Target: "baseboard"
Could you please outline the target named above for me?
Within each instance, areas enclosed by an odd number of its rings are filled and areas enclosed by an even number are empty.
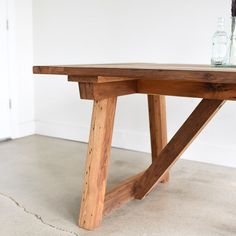
[[[181,158],[185,159],[220,165],[231,167],[236,167],[236,159],[233,154],[236,152],[235,148],[231,148],[209,144],[204,139],[204,142],[200,140],[196,140],[186,151]],[[81,126],[73,124],[60,123],[54,122],[36,121],[35,125],[36,129],[36,134],[54,137],[71,140],[83,142],[88,142],[89,134],[89,126]],[[114,147],[137,151],[143,152],[150,153],[150,146],[149,133],[137,132],[126,130],[122,130],[114,129],[112,146]]]

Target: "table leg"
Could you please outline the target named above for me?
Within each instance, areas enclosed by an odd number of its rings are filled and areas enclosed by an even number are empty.
[[[135,196],[138,199],[143,199],[153,188],[161,179],[161,178],[170,168],[177,160],[184,151],[201,131],[207,124],[225,102],[221,100],[213,100],[203,99],[181,127],[174,136],[169,142],[163,150],[158,157],[150,166],[141,177],[136,187],[136,191]]]
[[[151,144],[152,162],[154,162],[158,157],[160,153],[166,145],[167,143],[167,132],[166,111],[166,105],[165,96],[159,95],[148,95],[148,102],[149,116],[150,132]],[[169,170],[162,178],[161,183],[165,183],[169,181]]]
[[[83,190],[79,220],[79,226],[86,229],[91,230],[99,225],[102,219],[105,198],[106,184],[108,164],[110,153],[112,134],[116,104],[117,98],[109,98],[104,100],[94,101],[94,102],[91,126],[86,165]]]

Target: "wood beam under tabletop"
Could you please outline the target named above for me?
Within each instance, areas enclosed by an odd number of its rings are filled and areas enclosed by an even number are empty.
[[[98,100],[114,97],[125,95],[133,94],[137,92],[137,81],[135,80],[125,80],[123,81],[110,82],[98,83],[87,83],[81,82],[79,83],[80,95],[81,99]]]
[[[192,82],[180,80],[163,80],[158,78],[154,80],[147,79],[143,79],[137,80],[137,93],[150,94],[157,94],[162,95],[190,97],[203,98],[209,99],[230,100],[236,100],[236,84],[231,83],[226,83],[204,82]]]
[[[133,80],[137,80],[137,78],[124,77],[120,77],[104,76],[84,76],[68,75],[68,81],[73,82],[79,82],[96,83],[100,83],[115,82],[128,81]]]

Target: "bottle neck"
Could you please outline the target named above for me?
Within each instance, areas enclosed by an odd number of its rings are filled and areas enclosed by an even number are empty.
[[[224,18],[218,18],[217,32],[218,31],[225,31],[225,25]]]

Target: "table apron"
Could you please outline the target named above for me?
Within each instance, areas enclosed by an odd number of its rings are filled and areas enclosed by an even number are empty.
[[[236,100],[236,84],[221,83],[203,82],[197,82],[181,81],[175,80],[177,81],[159,80],[137,80],[137,92],[147,94],[155,94],[175,96],[193,97],[210,99],[229,100]]]
[[[236,100],[236,84],[225,83],[209,82],[192,82],[180,80],[172,81],[174,80],[144,79],[140,79],[136,80],[128,80],[111,82],[97,83],[79,82],[80,96],[82,99],[97,100],[114,97],[132,94],[138,93],[145,94],[151,94],[173,96],[191,97],[211,99],[228,100]]]

